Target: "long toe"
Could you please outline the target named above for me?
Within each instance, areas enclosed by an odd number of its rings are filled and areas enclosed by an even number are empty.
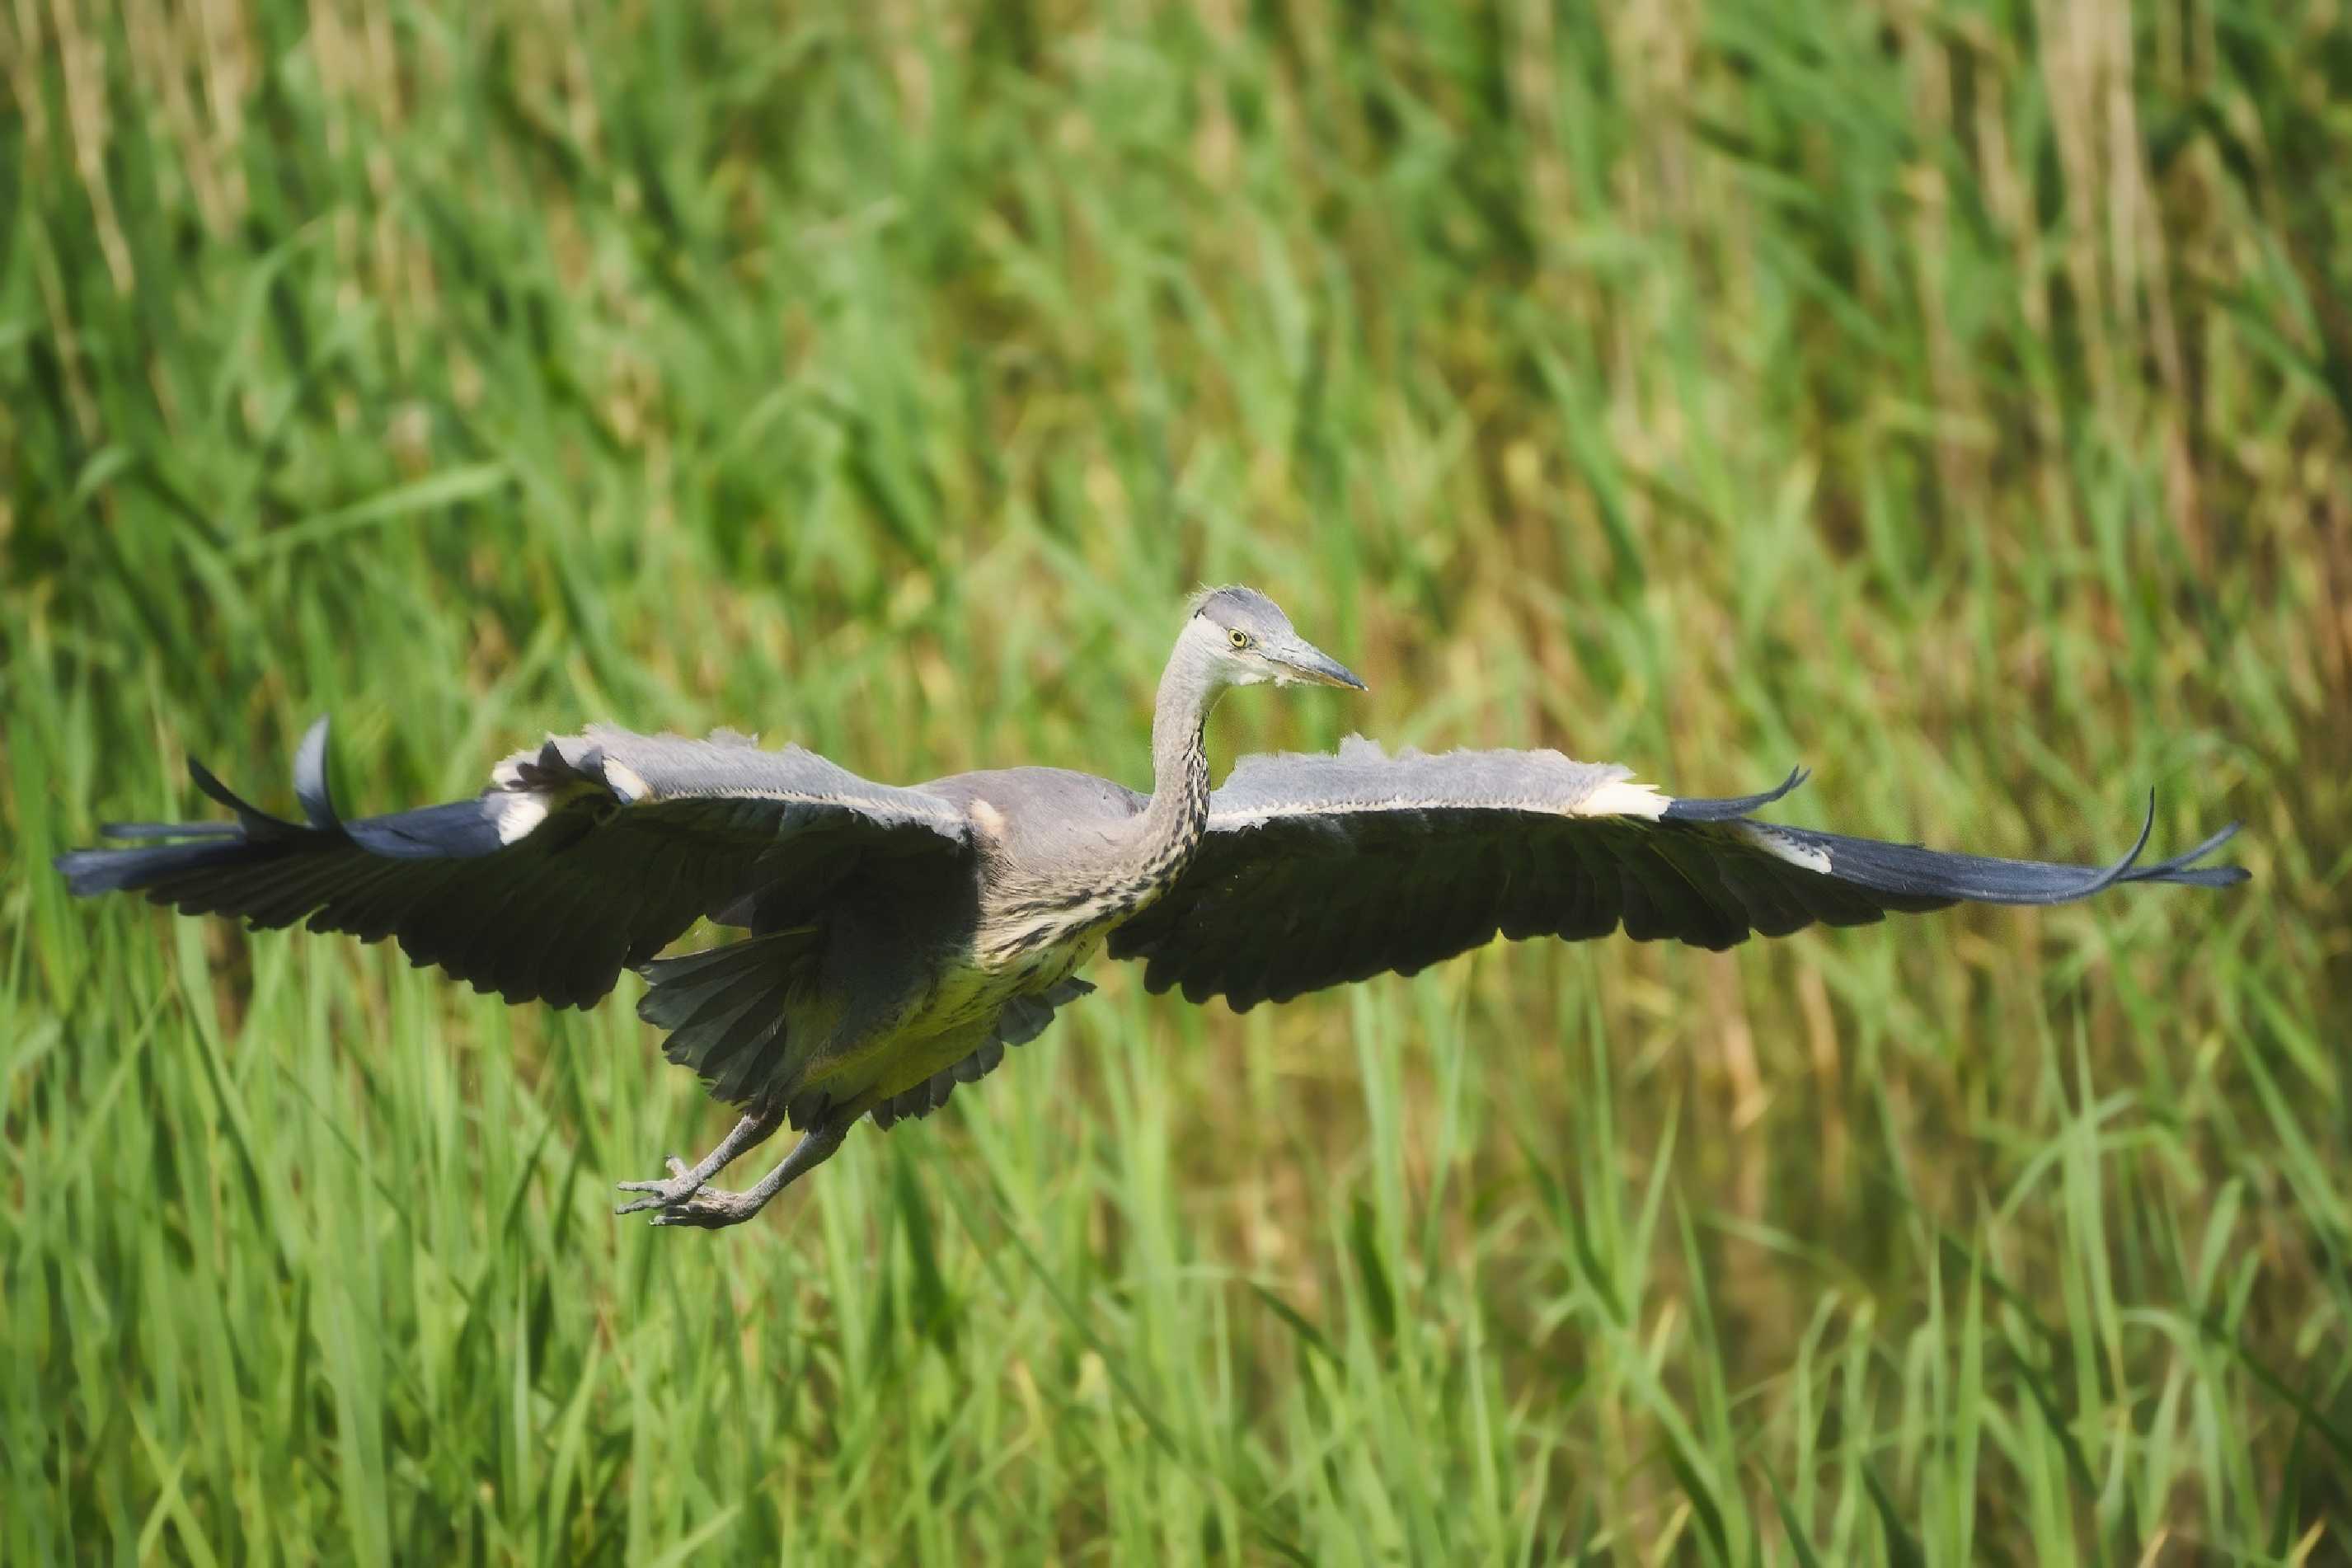
[[[663,1208],[683,1203],[702,1189],[704,1184],[680,1157],[671,1154],[665,1163],[672,1173],[668,1180],[616,1183],[617,1189],[624,1192],[644,1193],[649,1195],[615,1208],[615,1216],[624,1215],[643,1210]]]
[[[719,1229],[743,1223],[760,1212],[765,1203],[749,1194],[719,1189],[705,1188],[681,1202],[663,1206],[651,1216],[653,1225]]]

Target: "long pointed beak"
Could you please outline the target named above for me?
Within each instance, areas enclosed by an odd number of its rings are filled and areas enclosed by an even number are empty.
[[[1301,641],[1296,649],[1286,650],[1278,660],[1292,678],[1308,683],[1363,691],[1368,689],[1365,682],[1345,667],[1313,647]]]

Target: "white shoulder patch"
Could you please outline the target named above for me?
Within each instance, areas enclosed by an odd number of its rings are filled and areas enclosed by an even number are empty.
[[[545,796],[536,792],[519,792],[512,795],[500,807],[495,822],[496,829],[501,845],[511,845],[527,836],[542,823],[550,813]]]
[[[1755,846],[1784,861],[1823,875],[1832,874],[1832,860],[1826,850],[1792,840],[1764,825],[1744,821],[1730,824]]]
[[[1570,808],[1570,815],[1583,817],[1624,816],[1655,820],[1660,818],[1672,800],[1654,786],[1625,779],[1615,779],[1601,784]]]
[[[606,784],[624,805],[632,805],[646,797],[651,792],[649,784],[635,770],[606,755],[602,768]]]

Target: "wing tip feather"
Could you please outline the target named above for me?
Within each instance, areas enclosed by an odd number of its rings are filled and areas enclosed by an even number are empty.
[[[1810,779],[1811,771],[1800,765],[1794,766],[1781,783],[1770,790],[1749,795],[1726,798],[1676,797],[1668,803],[1662,815],[1664,820],[1693,822],[1729,820],[1747,816],[1788,795]]]

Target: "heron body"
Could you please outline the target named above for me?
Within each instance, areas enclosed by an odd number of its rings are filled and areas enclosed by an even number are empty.
[[[1203,727],[1224,689],[1265,681],[1362,688],[1255,590],[1224,587],[1194,598],[1162,676],[1153,716],[1150,795],[1082,773],[1036,766],[960,774],[908,788],[874,784],[795,746],[770,752],[729,731],[700,741],[593,728],[507,759],[479,797],[372,819],[341,817],[327,787],[323,720],[297,752],[298,823],[259,812],[195,764],[194,781],[234,821],[110,826],[140,847],[71,851],[58,860],[75,892],[136,891],[178,910],[397,940],[410,957],[514,1001],[592,1005],[630,968],[649,983],[638,1012],[667,1033],[665,1052],[744,1114],[703,1161],[669,1160],[667,1179],[621,1184],[658,1225],[736,1225],[833,1152],[855,1122],[925,1116],[1092,988],[1076,972],[1100,953],[1143,960],[1147,987],[1245,1007],[1387,972],[1408,973],[1496,937],[1672,939],[1715,948],[1814,923],[1851,924],[1967,901],[2054,904],[2134,881],[2221,887],[2245,879],[2240,868],[2199,866],[2236,825],[2175,858],[2142,867],[2140,848],[2105,868],[1958,855],[1768,824],[1753,815],[1801,781],[1738,800],[1680,799],[1633,781],[1627,769],[1537,752],[1398,752],[1352,740],[1335,754],[1248,757],[1213,791]],[[709,1185],[719,1170],[787,1122],[804,1134],[783,1163],[740,1193]],[[660,956],[699,917],[743,934],[703,952]]]

